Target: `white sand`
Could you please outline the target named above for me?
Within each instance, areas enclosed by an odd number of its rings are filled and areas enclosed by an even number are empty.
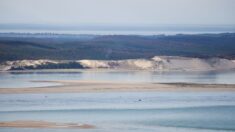
[[[235,69],[235,64],[234,60],[231,60],[219,58],[210,58],[206,59],[198,58],[183,57],[175,56],[156,56],[150,59],[138,59],[116,60],[77,60],[73,61],[73,63],[77,63],[81,65],[83,68],[96,69],[114,69],[135,70],[145,70],[166,71],[198,71],[219,70],[224,70]],[[24,60],[20,61],[8,61],[4,63],[0,64],[0,71],[9,70],[16,68],[24,69],[28,67],[33,67],[37,70],[37,66],[53,64],[54,65],[58,64],[58,65],[63,63],[64,64],[68,63],[70,61],[64,61],[44,60]]]

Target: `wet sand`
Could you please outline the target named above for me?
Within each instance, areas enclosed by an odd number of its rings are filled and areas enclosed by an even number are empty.
[[[25,128],[71,128],[86,129],[90,129],[95,128],[95,126],[86,124],[70,123],[58,123],[54,122],[40,121],[22,121],[18,120],[20,121],[3,122],[0,122],[0,127],[8,127]]]
[[[173,91],[196,91],[200,92],[207,91],[235,91],[235,84],[204,84],[182,83],[131,83],[113,82],[91,81],[42,81],[45,82],[60,83],[63,85],[57,86],[44,87],[36,88],[0,88],[0,94],[10,94],[41,93],[74,93],[95,92],[124,92],[153,91],[164,91],[168,92]]]

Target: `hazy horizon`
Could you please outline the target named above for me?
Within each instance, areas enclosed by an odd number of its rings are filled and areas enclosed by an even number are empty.
[[[19,1],[15,0],[0,0],[0,31],[29,30],[35,30],[40,32],[47,31],[59,30],[63,31],[68,30],[98,31],[96,30],[109,31],[113,30],[118,31],[157,31],[155,32],[176,30],[179,31],[189,31],[194,30],[207,32],[210,31],[235,32],[235,17],[233,12],[235,12],[235,0],[229,0],[173,0],[175,1],[167,0],[118,0],[101,0],[97,1],[89,0],[84,1],[82,0],[48,0],[35,1],[29,0],[23,0]]]
[[[125,25],[127,26],[113,25],[72,25],[68,26],[62,25],[58,25],[26,24],[0,24],[0,33],[14,32],[17,33],[43,33],[76,34],[95,34],[106,35],[113,34],[134,35],[132,34],[141,35],[155,35],[164,34],[168,35],[181,34],[191,34],[212,33],[234,33],[235,31],[235,26],[233,25],[175,25],[171,24],[167,25],[161,24],[157,25],[141,26]]]

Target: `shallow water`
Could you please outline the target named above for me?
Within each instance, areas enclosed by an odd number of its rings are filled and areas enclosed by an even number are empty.
[[[91,124],[97,126],[97,129],[85,130],[78,130],[81,131],[101,132],[118,131],[134,131],[138,132],[155,131],[226,131],[235,131],[235,93],[231,92],[181,92],[124,92],[110,93],[83,93],[75,94],[71,93],[63,94],[5,94],[0,96],[0,106],[1,110],[0,115],[0,121],[29,120],[40,120],[60,122],[74,122]],[[66,129],[54,129],[6,128],[0,128],[0,131],[20,131],[55,131],[64,132],[69,130]],[[76,129],[68,129],[71,131],[76,131]]]
[[[12,128],[0,128],[0,132],[73,132],[77,131],[88,132],[154,132],[173,132],[177,131],[184,132],[206,132],[235,131],[235,92],[202,92],[116,92],[94,93],[67,93],[45,94],[0,94],[0,121],[31,120],[39,120],[57,122],[64,122],[85,123],[97,126],[97,128],[88,130],[66,129]],[[137,72],[133,71],[127,72],[103,72],[85,71],[83,72],[25,72],[21,73],[15,72],[4,72],[0,73],[0,87],[14,88],[47,86],[56,85],[60,85],[55,83],[38,83],[29,81],[46,80],[87,80],[133,82],[165,82],[208,83],[219,84],[217,83],[235,84],[235,71],[223,72]]]
[[[175,82],[196,83],[200,83],[223,84],[235,84],[235,70],[231,71],[223,71],[217,72],[219,71],[201,72],[158,72],[144,71],[140,71],[110,72],[105,71],[101,72],[90,71],[74,72],[0,72],[0,88],[11,88],[34,87],[38,87],[60,85],[56,83],[36,82],[31,82],[29,81],[52,80],[87,80],[104,81],[108,81],[131,82],[150,82],[171,83]]]

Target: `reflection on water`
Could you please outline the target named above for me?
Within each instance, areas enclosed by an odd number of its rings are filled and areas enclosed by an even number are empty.
[[[224,84],[235,84],[235,71],[226,71],[220,72],[216,71],[206,72],[162,72],[140,71],[136,71],[114,72],[106,72],[85,71],[81,72],[4,72],[0,73],[0,87],[10,88],[13,87],[37,87],[55,85],[50,83],[34,83],[29,80],[85,80],[108,81],[131,82],[158,82],[162,83],[175,82],[197,83],[201,83]]]

